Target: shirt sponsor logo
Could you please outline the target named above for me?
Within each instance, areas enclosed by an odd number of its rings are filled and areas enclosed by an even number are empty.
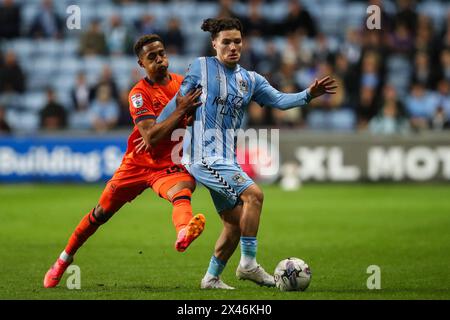
[[[142,109],[136,112],[136,115],[140,115],[144,113],[149,112],[149,110],[147,109]]]

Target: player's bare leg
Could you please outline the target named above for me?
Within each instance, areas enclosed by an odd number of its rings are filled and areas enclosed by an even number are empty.
[[[231,210],[227,210],[221,213],[221,217],[223,224],[223,228],[221,234],[216,242],[213,258],[211,258],[210,265],[207,272],[201,282],[201,288],[206,289],[234,289],[234,288],[224,283],[220,278],[220,274],[224,268],[226,263],[235,251],[240,239],[240,228],[239,223],[242,210],[242,206],[240,205]]]
[[[177,232],[177,238],[175,244],[175,249],[180,252],[184,252],[192,242],[200,236],[204,229],[206,219],[203,214],[200,213],[193,216],[191,202],[191,195],[195,188],[195,182],[191,181],[180,181],[167,191],[167,198],[173,203],[173,208],[172,219]]]
[[[275,286],[274,277],[266,272],[256,261],[257,243],[256,235],[257,235],[264,196],[260,188],[255,184],[253,184],[242,193],[240,198],[243,202],[242,212],[240,221],[241,239],[241,259],[238,267],[236,271],[237,278],[241,280],[250,280],[260,285],[268,286],[270,287]]]
[[[85,242],[96,231],[100,225],[104,224],[115,212],[106,213],[100,205],[97,205],[95,209],[94,209],[85,216],[82,219],[72,234],[64,251],[60,255],[55,262],[47,272],[44,278],[44,288],[54,288],[60,281],[62,276],[69,265],[73,262],[75,253]]]

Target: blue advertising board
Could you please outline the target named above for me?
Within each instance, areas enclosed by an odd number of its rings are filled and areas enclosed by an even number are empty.
[[[126,150],[127,137],[120,137],[6,137],[0,138],[0,183],[21,182],[92,182],[107,181],[118,167]]]

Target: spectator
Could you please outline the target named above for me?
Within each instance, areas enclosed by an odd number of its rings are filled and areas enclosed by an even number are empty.
[[[439,74],[438,78],[440,79],[444,79],[448,81],[450,81],[450,48],[446,48],[441,52],[440,57],[440,63]]]
[[[238,15],[233,11],[234,0],[220,0],[219,3],[219,9],[216,18],[232,18],[230,17],[238,18]]]
[[[136,22],[135,23],[136,30],[138,30],[138,33],[143,35],[144,34],[157,34],[161,33],[156,23],[154,16],[150,14],[143,14],[140,19]]]
[[[308,11],[304,8],[298,0],[290,0],[288,10],[287,9],[288,14],[283,20],[283,22],[280,26],[276,28],[279,35],[286,35],[290,33],[296,32],[307,35],[308,37],[312,38],[316,37],[317,29],[315,22]]]
[[[413,83],[411,87],[410,93],[406,100],[406,107],[409,114],[411,127],[415,130],[421,130],[428,129],[430,122],[437,107],[438,102],[435,96],[431,92],[427,91],[424,85],[420,83]]]
[[[364,55],[368,52],[374,52],[378,54],[380,58],[380,64],[383,65],[383,58],[393,53],[389,49],[388,44],[389,46],[389,35],[385,36],[385,32],[382,30],[365,30],[359,38],[358,36],[358,40],[361,39],[362,48],[359,62],[361,62]]]
[[[412,32],[408,28],[408,26],[404,23],[398,23],[395,27],[394,31],[389,35],[388,40],[389,47],[392,53],[402,54],[407,57],[411,56],[414,46],[414,40]]]
[[[8,124],[6,120],[6,116],[5,107],[1,105],[0,106],[0,135],[4,134],[8,134],[12,132],[10,125]]]
[[[105,35],[101,28],[101,24],[99,20],[93,20],[89,26],[88,30],[80,35],[80,54],[84,56],[91,55],[106,55],[108,52]]]
[[[90,107],[90,114],[92,123],[92,127],[98,132],[104,132],[114,128],[117,124],[119,116],[119,108],[117,102],[113,98],[111,94],[111,90],[109,86],[106,85],[102,85],[98,87],[96,94],[96,98]]]
[[[299,35],[295,33],[292,33],[287,36],[285,46],[282,52],[281,59],[282,57],[282,63],[284,63],[297,66],[300,59],[300,54],[301,50],[300,43],[300,39]]]
[[[356,68],[352,67],[350,63],[345,54],[339,53],[334,58],[335,72],[338,77],[341,78],[344,83],[346,90],[345,99],[346,103],[353,109],[355,109],[356,102],[358,98],[358,93],[357,95],[358,87],[358,80],[359,80]]]
[[[371,118],[378,113],[377,106],[377,100],[379,89],[382,85],[382,76],[380,62],[380,56],[374,52],[366,52],[362,59],[361,74],[359,78],[359,90],[358,88],[359,95],[357,105],[358,127],[362,129],[366,128],[367,125]]]
[[[51,89],[47,89],[47,103],[40,112],[40,125],[41,129],[50,130],[55,130],[62,129],[66,128],[67,124],[67,114],[65,109],[56,99],[55,92]]]
[[[418,19],[418,28],[416,34],[414,46],[416,52],[422,51],[427,53],[432,59],[436,57],[438,45],[435,40],[433,26],[431,19],[427,16],[421,14]]]
[[[446,19],[446,23],[443,29],[442,33],[440,37],[439,46],[439,52],[446,48],[450,48],[450,8],[447,13]]]
[[[253,56],[252,62],[255,66],[256,71],[263,74],[269,74],[273,73],[279,69],[281,65],[281,55],[272,41],[266,42],[265,51],[261,57],[257,57],[254,51],[250,48],[251,54],[249,55]],[[240,61],[246,61],[245,55],[243,55]],[[244,48],[245,46],[246,41],[244,41]],[[249,68],[245,67],[248,69],[253,69]]]
[[[359,61],[361,56],[361,52],[362,48],[360,34],[356,29],[347,29],[345,41],[340,47],[340,51],[346,58],[351,65],[356,65]]]
[[[116,83],[113,77],[113,74],[111,69],[108,65],[104,65],[100,78],[94,86],[90,89],[89,96],[89,101],[92,101],[95,97],[100,86],[107,85],[110,89],[110,93],[115,101],[117,101],[119,96],[118,92],[118,88]]]
[[[265,127],[271,123],[270,118],[270,114],[267,112],[268,108],[264,108],[259,105],[255,102],[251,102],[248,108],[248,112],[247,117],[245,120],[246,124],[247,127],[254,128]]]
[[[29,34],[33,37],[40,38],[61,38],[64,24],[62,19],[56,13],[53,6],[52,0],[42,0],[42,3],[38,11],[38,13],[32,22]]]
[[[320,79],[326,76],[329,76],[335,80],[338,87],[335,95],[324,95],[314,99],[310,103],[307,108],[308,114],[307,119],[308,125],[311,129],[318,130],[348,131],[353,129],[354,123],[355,121],[353,111],[349,110],[344,104],[344,96],[345,88],[342,80],[334,73],[333,66],[328,62],[321,62],[318,67],[317,74],[315,78]]]
[[[414,34],[417,29],[417,14],[415,11],[414,4],[415,0],[397,0],[397,13],[394,18],[395,28],[402,24],[407,30],[409,34]]]
[[[85,74],[81,71],[77,76],[77,78],[75,86],[71,91],[71,95],[73,106],[75,111],[84,111],[88,109],[89,103],[89,88],[87,83]]]
[[[128,96],[129,94],[129,90],[122,90],[120,94],[119,105],[119,116],[117,126],[121,128],[128,128],[133,125],[133,121],[130,113],[129,106]]]
[[[248,41],[244,41],[242,45],[241,57],[242,57],[240,61],[240,65],[247,69],[249,69],[254,70],[260,59],[251,46],[250,42]]]
[[[431,122],[431,127],[436,130],[450,129],[450,82],[446,80],[442,80],[438,82],[437,90],[438,88],[437,97],[437,106],[433,114]]]
[[[287,63],[282,63],[279,69],[279,70],[272,74],[271,81],[273,81],[274,87],[277,88],[287,87],[291,89],[296,87],[295,70],[295,65],[294,65]],[[297,92],[301,91],[302,90],[298,90]]]
[[[112,55],[116,55],[131,54],[133,53],[134,38],[131,31],[128,27],[124,25],[119,15],[113,15],[110,20],[110,28],[107,40],[108,50]]]
[[[180,28],[180,21],[176,18],[170,18],[168,22],[168,30],[163,34],[163,38],[165,45],[166,50],[168,54],[184,54],[185,42],[184,36]]]
[[[313,57],[315,61],[325,61],[332,52],[329,43],[328,38],[322,33],[320,33],[316,36],[315,41],[315,45],[313,49]]]
[[[127,87],[128,91],[132,91],[130,90],[145,76],[142,72],[140,68],[133,68],[131,71],[129,83]]]
[[[429,57],[427,53],[422,51],[420,51],[415,54],[413,73],[412,76],[412,82],[418,82],[424,85],[426,88],[431,89],[435,88],[436,84],[436,77],[434,73],[434,69],[432,69],[430,64]]]
[[[0,93],[4,92],[5,93],[23,93],[25,90],[25,81],[26,83],[25,75],[22,69],[17,60],[16,54],[12,50],[5,53],[3,65],[2,66],[0,60]]]
[[[20,36],[21,16],[20,11],[20,7],[16,4],[14,4],[14,0],[3,0],[3,4],[0,7],[0,39],[11,39],[16,38]]]
[[[247,37],[251,37],[254,36],[259,37],[263,35],[266,36],[270,34],[272,28],[268,27],[268,22],[261,13],[261,0],[252,0],[249,4],[248,11],[248,15],[246,16],[239,17],[243,27],[244,32]]]
[[[406,116],[404,107],[402,103],[398,100],[397,93],[394,87],[390,85],[385,85],[383,92],[383,97],[380,108],[381,112],[376,116],[370,120],[369,125],[369,129],[371,133],[376,134],[384,134],[391,135],[389,134],[407,133],[409,129],[408,119]]]

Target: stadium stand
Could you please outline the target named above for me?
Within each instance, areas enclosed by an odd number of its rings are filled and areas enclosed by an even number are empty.
[[[24,0],[1,0],[0,11],[12,13],[0,21],[0,102],[5,113],[4,118],[15,132],[34,132],[39,129],[39,112],[46,102],[45,93],[48,88],[55,89],[57,102],[64,106],[70,117],[75,116],[75,108],[71,95],[78,73],[84,73],[90,88],[98,81],[104,66],[110,66],[113,78],[120,91],[128,90],[136,76],[143,75],[136,63],[136,59],[127,47],[118,50],[117,46],[125,29],[133,42],[145,31],[153,30],[166,37],[170,18],[178,19],[184,46],[171,46],[170,59],[172,71],[183,74],[193,57],[210,53],[208,35],[199,29],[203,19],[225,14],[239,17],[252,32],[247,38],[249,45],[244,50],[243,63],[261,73],[280,90],[290,83],[300,90],[326,70],[342,82],[342,99],[329,105],[323,101],[298,113],[286,115],[286,122],[271,110],[264,110],[264,121],[249,118],[249,123],[263,126],[303,128],[340,131],[375,130],[377,134],[393,132],[380,130],[380,121],[401,121],[401,132],[432,129],[442,130],[450,128],[450,94],[444,89],[450,85],[450,53],[446,55],[446,49],[450,48],[450,3],[443,1],[388,0],[384,1],[324,0],[242,1],[146,1],[80,0],[76,1]],[[82,54],[80,40],[93,21],[98,21],[106,40],[108,54]],[[365,22],[368,16],[366,9],[371,4],[380,5],[382,12],[381,30],[368,30]],[[65,25],[68,5],[77,4],[81,10],[81,30],[69,30]],[[386,87],[393,91],[403,110],[399,112],[384,112]],[[416,126],[413,118],[417,113],[413,107],[426,98],[428,109],[422,125]],[[414,90],[417,81],[428,74],[436,75],[435,81],[421,92]],[[23,72],[23,90],[11,86],[11,77],[19,67]],[[430,63],[421,68],[417,78],[415,59],[417,53],[423,53]],[[94,129],[85,125],[77,126],[78,121],[68,121],[70,129]],[[16,56],[17,66],[8,62],[10,53]],[[49,17],[47,25],[39,19],[46,11]],[[309,25],[302,23],[308,15],[313,19]],[[284,74],[283,69],[292,69],[292,74]],[[298,9],[297,15],[287,16]],[[411,121],[398,118],[400,114]],[[287,33],[293,25],[295,31]]]

